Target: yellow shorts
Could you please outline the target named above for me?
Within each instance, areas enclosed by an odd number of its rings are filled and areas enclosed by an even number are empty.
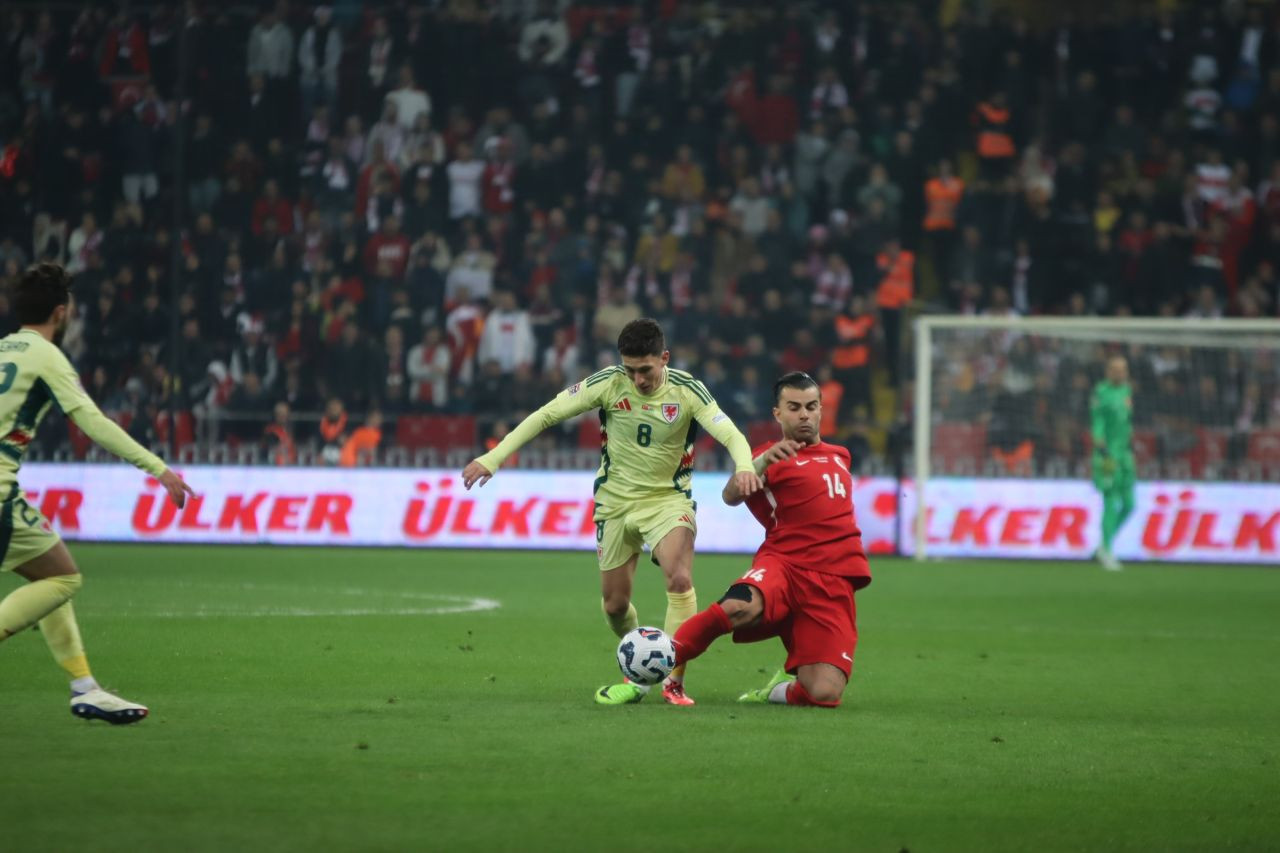
[[[9,497],[0,503],[0,573],[8,572],[42,555],[58,544],[60,538],[42,514],[28,503],[20,489],[13,487],[9,492]]]
[[[680,527],[688,528],[696,537],[696,507],[693,501],[681,493],[670,497],[636,502],[615,513],[597,505],[596,532],[598,561],[600,570],[607,571],[621,566],[642,550],[646,543],[652,551],[670,531]]]

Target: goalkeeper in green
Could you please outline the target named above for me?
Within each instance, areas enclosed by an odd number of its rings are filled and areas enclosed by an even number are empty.
[[[1113,554],[1113,543],[1116,535],[1134,509],[1136,469],[1132,445],[1132,397],[1127,361],[1122,357],[1113,357],[1108,361],[1105,376],[1094,388],[1090,406],[1093,453],[1092,458],[1093,481],[1103,497],[1102,543],[1097,552],[1098,561],[1108,570],[1118,571],[1123,567]]]

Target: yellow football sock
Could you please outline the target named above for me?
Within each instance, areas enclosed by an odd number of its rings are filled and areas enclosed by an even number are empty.
[[[638,615],[633,603],[629,605],[627,611],[620,617],[610,614],[604,606],[604,601],[602,598],[602,610],[612,631],[620,638],[638,626]]]
[[[68,674],[72,680],[91,677],[91,672],[86,657],[72,603],[68,601],[39,621],[40,629],[55,660]]]
[[[77,573],[69,575],[60,575],[31,582],[15,590],[0,602],[0,641],[29,627],[42,619],[68,601],[82,585],[81,575]]]
[[[667,592],[668,604],[664,626],[664,632],[670,637],[674,638],[676,632],[683,623],[697,613],[696,589],[691,588],[687,591],[680,593]],[[682,664],[673,669],[670,677],[676,681],[682,681],[686,667]]]

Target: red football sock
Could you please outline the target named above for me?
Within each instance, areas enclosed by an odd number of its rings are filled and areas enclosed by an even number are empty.
[[[686,620],[676,632],[674,639],[678,663],[682,665],[701,655],[715,639],[734,630],[731,621],[719,603],[713,603],[709,607]]]
[[[788,687],[786,695],[788,705],[822,707],[833,708],[839,706],[839,700],[832,702],[821,702],[814,700],[798,680],[791,683]]]

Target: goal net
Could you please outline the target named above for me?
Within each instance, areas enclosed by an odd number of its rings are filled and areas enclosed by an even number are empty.
[[[1280,543],[1280,322],[1260,320],[947,317],[921,317],[915,329],[914,478],[904,491],[903,540],[914,556],[1092,557],[1102,540],[1105,493],[1125,478],[1127,452],[1132,462],[1132,505],[1114,535],[1113,552],[1121,559],[1276,562]],[[1127,382],[1108,380],[1108,365],[1122,359]],[[1097,452],[1098,436],[1106,434],[1110,448]]]

